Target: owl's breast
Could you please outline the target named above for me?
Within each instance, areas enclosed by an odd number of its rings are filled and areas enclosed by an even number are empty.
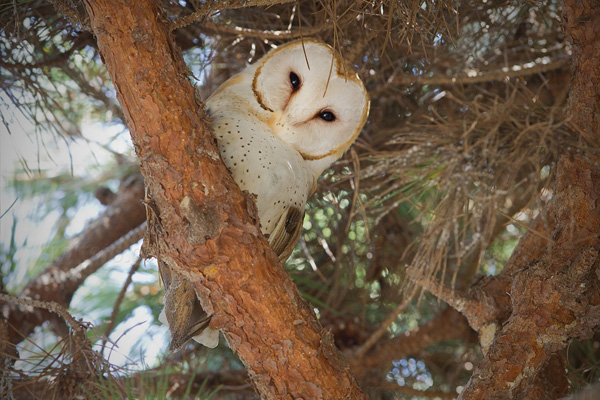
[[[258,212],[263,234],[272,233],[280,217],[291,207],[295,207],[303,211],[314,184],[313,172],[299,153],[271,133],[269,127],[258,118],[253,117],[251,111],[237,103],[239,99],[235,101],[215,102],[211,99],[207,104],[210,109],[210,115],[222,158],[240,188],[256,195]]]

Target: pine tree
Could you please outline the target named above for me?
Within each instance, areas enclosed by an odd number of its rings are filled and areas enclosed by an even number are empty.
[[[298,1],[142,2],[35,0],[1,4],[2,146],[1,262],[0,398],[255,398],[392,398],[533,399],[560,398],[598,381],[600,313],[600,147],[600,8],[597,1],[530,2]],[[219,84],[276,45],[304,37],[317,37],[334,46],[364,81],[372,101],[368,123],[353,148],[323,176],[308,208],[301,240],[285,267],[278,264],[261,236],[240,240],[240,227],[249,221],[246,198],[228,178],[225,167],[201,157],[158,148],[152,138],[193,136],[197,149],[214,150],[209,126],[195,102],[193,85],[204,100]],[[209,294],[228,342],[211,351],[188,344],[180,353],[168,354],[166,330],[158,321],[162,292],[154,261],[137,257],[144,237],[142,256],[164,255],[179,257],[195,284]],[[177,208],[186,192],[198,206],[218,210],[220,233],[216,251],[190,242]],[[260,300],[270,314],[258,316],[257,302],[242,294],[267,284],[277,295]],[[221,185],[217,195],[195,190],[190,177],[199,165],[208,185]],[[127,348],[138,370],[117,362],[113,353]],[[270,328],[285,337],[280,346],[264,346]],[[208,264],[219,267],[210,276],[198,273]],[[97,158],[82,160],[83,147]],[[270,323],[252,325],[253,317]],[[169,100],[157,113],[153,106]]]

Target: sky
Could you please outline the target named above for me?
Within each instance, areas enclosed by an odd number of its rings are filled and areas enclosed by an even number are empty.
[[[0,125],[0,224],[0,247],[5,251],[9,248],[13,228],[15,245],[18,249],[14,257],[17,268],[13,273],[8,274],[6,263],[2,266],[8,290],[16,294],[29,278],[28,271],[40,256],[42,251],[49,252],[47,259],[55,259],[63,249],[56,249],[56,254],[44,246],[55,233],[61,212],[52,209],[64,194],[59,187],[47,194],[20,197],[11,185],[13,179],[28,181],[34,180],[41,173],[48,177],[55,177],[65,174],[86,179],[98,178],[103,170],[102,166],[111,162],[114,155],[103,146],[120,153],[132,153],[132,147],[129,134],[122,125],[107,125],[84,119],[81,125],[82,137],[76,139],[57,137],[46,131],[37,129],[18,109],[12,105],[5,93],[0,93],[0,111],[2,119]],[[154,325],[151,311],[146,306],[135,309],[132,316],[115,328],[110,337],[118,346],[107,352],[111,363],[121,366],[126,365],[134,369],[155,365],[168,343],[168,328]],[[104,266],[104,273],[91,275],[74,296],[71,311],[75,317],[97,324],[101,315],[87,314],[84,299],[96,289],[108,283],[102,280],[108,274],[109,284],[121,287],[127,276],[128,271],[139,253],[139,243]],[[90,196],[78,202],[66,231],[67,237],[73,237],[85,229],[86,224],[98,216],[105,207]],[[148,283],[155,280],[147,274],[135,274],[134,283]],[[23,159],[29,171],[25,173]]]
[[[59,185],[49,193],[22,197],[10,184],[15,178],[29,183],[26,187],[36,187],[30,183],[40,176],[51,177],[72,176],[88,182],[101,178],[107,164],[115,161],[113,152],[133,156],[133,149],[128,130],[121,124],[101,124],[86,116],[79,126],[82,136],[77,138],[59,136],[40,126],[34,126],[23,113],[14,106],[7,93],[0,91],[0,217],[0,263],[7,289],[16,295],[27,281],[33,266],[42,254],[50,261],[61,254],[62,248],[52,249],[44,246],[55,233],[61,216],[60,203],[65,194]],[[148,308],[142,305],[136,309],[131,317],[115,328],[110,338],[118,343],[118,347],[111,352],[109,361],[117,365],[128,365],[135,369],[155,364],[168,345],[168,327],[153,324],[153,317]],[[97,323],[103,313],[88,313],[89,307],[85,307],[85,298],[103,285],[110,284],[120,289],[139,253],[139,244],[108,263],[97,273],[89,277],[73,298],[70,311],[78,318]],[[100,214],[104,208],[88,193],[87,197],[80,195],[65,232],[67,237],[72,238],[85,229],[86,224]],[[186,57],[196,84],[201,83],[209,71],[206,60],[210,58],[210,47],[205,47],[186,53]],[[9,274],[1,252],[8,249],[13,238],[17,249],[14,258],[17,269]],[[157,280],[157,275],[150,277],[139,272],[134,275],[134,283],[146,283]],[[85,62],[80,54],[75,54],[72,59],[76,67]],[[117,190],[118,181],[107,182],[112,190]],[[66,93],[60,83],[54,93]],[[109,86],[107,95],[114,97],[115,93]],[[146,261],[152,268],[152,262]]]

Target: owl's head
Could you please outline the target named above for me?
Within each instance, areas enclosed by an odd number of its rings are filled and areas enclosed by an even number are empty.
[[[367,92],[359,77],[347,66],[335,50],[323,42],[305,39],[283,45],[271,51],[257,62],[252,82],[252,91],[261,108],[265,110],[268,123],[279,138],[293,147],[310,163],[318,176],[329,165],[343,154],[356,139],[367,119],[370,104]]]

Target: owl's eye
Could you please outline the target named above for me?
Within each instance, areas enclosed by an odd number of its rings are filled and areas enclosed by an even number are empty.
[[[301,83],[300,79],[296,73],[292,72],[290,72],[289,79],[290,79],[290,83],[292,86],[293,90],[294,90],[298,89]]]
[[[328,111],[323,111],[318,114],[318,117],[327,122],[331,122],[335,120],[336,119],[335,115],[332,112]]]

